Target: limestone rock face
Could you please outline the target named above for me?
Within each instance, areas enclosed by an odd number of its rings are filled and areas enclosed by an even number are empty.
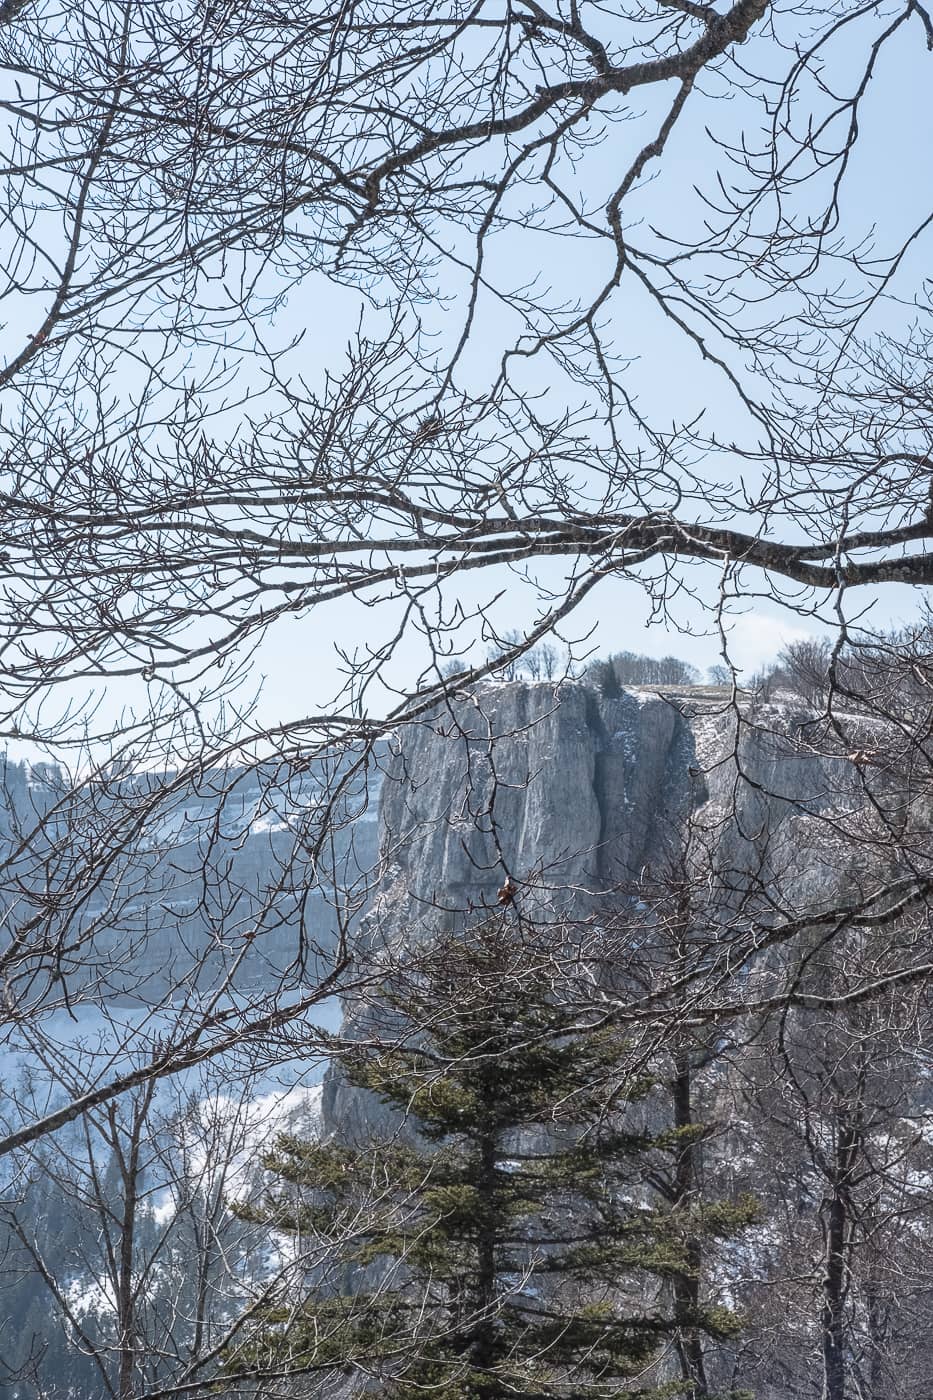
[[[375,937],[417,939],[497,904],[497,892],[508,877],[516,882],[527,912],[565,902],[579,915],[589,898],[634,881],[646,867],[656,869],[682,848],[688,828],[697,858],[735,875],[804,882],[812,893],[830,894],[811,828],[821,828],[818,818],[853,796],[851,764],[821,755],[796,738],[803,718],[788,704],[755,711],[733,706],[727,688],[648,687],[607,695],[586,683],[513,683],[485,685],[452,701],[445,711],[404,732],[387,755],[379,816],[381,875],[368,921]]]
[[[435,932],[474,923],[497,904],[497,892],[511,879],[525,913],[565,908],[579,918],[636,879],[646,867],[658,873],[682,850],[689,830],[690,861],[728,872],[728,882],[739,892],[747,881],[763,880],[806,901],[831,898],[844,873],[826,845],[821,812],[839,802],[846,781],[845,762],[817,757],[791,742],[801,721],[792,704],[774,706],[751,723],[726,688],[645,687],[608,694],[585,682],[543,683],[513,682],[482,685],[400,736],[386,758],[379,819],[381,874],[365,925],[371,958],[378,960],[382,948],[429,939]],[[361,1130],[378,1109],[333,1072],[325,1087],[323,1111],[325,1131]],[[362,1013],[350,1003],[346,1008],[350,1032]]]
[[[387,765],[380,815],[383,860],[401,882],[411,911],[424,904],[424,920],[437,927],[437,910],[496,904],[496,893],[508,874],[521,884],[529,898],[546,888],[552,898],[565,885],[575,899],[635,873],[658,839],[659,797],[675,788],[683,724],[676,708],[657,697],[625,694],[607,699],[582,682],[560,686],[514,682],[484,687],[452,704],[448,713],[406,733]]]

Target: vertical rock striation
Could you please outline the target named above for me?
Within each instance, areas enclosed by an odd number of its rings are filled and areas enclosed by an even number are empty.
[[[365,924],[362,956],[378,960],[381,950],[427,940],[436,932],[474,923],[497,904],[497,893],[508,879],[516,884],[524,913],[586,915],[648,868],[657,873],[684,857],[685,834],[690,830],[690,860],[727,872],[727,883],[738,892],[751,881],[764,879],[775,889],[791,887],[803,898],[830,897],[840,873],[812,830],[816,816],[839,801],[842,763],[805,754],[790,740],[800,720],[792,705],[776,706],[748,725],[725,688],[654,687],[607,693],[584,681],[555,685],[517,681],[487,684],[450,700],[443,710],[403,732],[386,757],[379,821],[381,873]],[[329,1130],[358,1130],[376,1109],[332,1072],[324,1093],[324,1125]],[[347,1004],[347,1027],[362,1024],[359,1009]]]

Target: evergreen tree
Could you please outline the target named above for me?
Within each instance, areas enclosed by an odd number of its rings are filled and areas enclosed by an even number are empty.
[[[737,1233],[755,1214],[751,1202],[671,1205],[645,1183],[705,1132],[699,1124],[650,1127],[654,1083],[648,1074],[622,1076],[626,1047],[607,1017],[579,1000],[552,955],[516,939],[504,920],[462,940],[446,940],[421,961],[417,975],[396,976],[385,991],[395,1024],[345,1057],[344,1071],[351,1084],[367,1089],[418,1128],[366,1147],[281,1137],[263,1164],[276,1180],[265,1202],[237,1207],[242,1216],[296,1236],[305,1247],[331,1242],[337,1263],[305,1278],[306,1297],[284,1297],[229,1359],[231,1371],[317,1371],[330,1365],[377,1377],[376,1393],[397,1400],[506,1400],[588,1400],[625,1394],[673,1394],[683,1387],[657,1369],[658,1354],[683,1331],[721,1338],[734,1334],[739,1320],[726,1308],[697,1301],[689,1316],[671,1286],[695,1270],[700,1240]]]

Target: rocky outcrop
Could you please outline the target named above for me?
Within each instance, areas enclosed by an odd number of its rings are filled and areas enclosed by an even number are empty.
[[[689,734],[676,707],[656,695],[604,696],[583,683],[555,686],[516,682],[484,687],[453,702],[445,713],[406,733],[387,764],[380,815],[381,844],[385,871],[381,895],[404,899],[417,921],[420,907],[429,926],[436,926],[438,911],[496,904],[496,892],[508,875],[521,883],[527,900],[557,896],[564,887],[574,902],[633,874],[659,844],[666,808],[685,799]]]
[[[807,716],[791,700],[752,711],[749,704],[734,705],[728,688],[676,687],[631,689],[608,695],[584,682],[553,684],[519,682],[489,684],[456,699],[429,720],[405,730],[386,758],[379,822],[381,874],[368,922],[373,938],[418,938],[497,904],[497,892],[508,877],[517,883],[526,912],[567,902],[578,916],[589,901],[633,882],[646,867],[658,872],[681,853],[688,836],[696,858],[737,879],[752,877],[807,885],[807,892],[827,894],[823,850],[808,829],[858,795],[851,765],[799,740]]]
[[[615,893],[621,900],[646,867],[659,875],[682,860],[725,873],[724,886],[738,899],[751,882],[764,882],[778,899],[783,890],[797,902],[827,900],[847,873],[833,846],[833,831],[818,819],[853,787],[851,765],[800,742],[800,726],[809,719],[793,699],[751,712],[749,701],[736,705],[728,688],[644,687],[608,693],[586,682],[538,683],[492,683],[452,698],[442,710],[402,733],[386,758],[379,822],[382,873],[365,924],[364,955],[378,960],[381,949],[422,940],[481,918],[507,880],[514,882],[524,914],[572,912],[579,919]],[[327,1130],[362,1130],[373,1106],[343,1083],[338,1071],[330,1074],[324,1097],[324,1120]],[[347,1004],[348,1028],[360,1023],[360,1008]]]

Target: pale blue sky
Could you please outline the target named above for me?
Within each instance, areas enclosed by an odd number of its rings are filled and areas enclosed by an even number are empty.
[[[860,140],[842,203],[850,240],[872,235],[879,252],[893,248],[927,212],[933,178],[933,136],[928,95],[933,66],[920,23],[910,22],[887,48],[867,91],[860,119]],[[660,318],[643,293],[625,283],[612,305],[611,336],[619,354],[636,356],[626,381],[647,415],[665,425],[690,419],[701,407],[720,440],[746,432],[745,414],[718,371],[703,364],[694,350]],[[258,715],[269,725],[327,707],[338,680],[337,646],[351,649],[383,638],[392,609],[370,611],[351,601],[341,601],[274,628],[259,649],[253,686],[263,677]],[[716,188],[704,124],[724,139],[736,140],[748,111],[744,98],[696,102],[675,130],[655,179],[647,179],[628,205],[633,241],[650,242],[649,222],[685,232],[700,227],[704,210],[692,187]],[[649,609],[638,583],[614,581],[601,585],[576,614],[566,634],[601,652],[628,649],[659,655],[674,651],[700,667],[719,662],[719,641],[702,606],[684,591],[672,601],[679,631],[649,620]],[[300,330],[305,337],[289,363],[313,385],[327,369],[338,370],[359,315],[359,295],[315,275],[294,289],[265,336],[271,345],[283,345]],[[611,249],[514,233],[500,239],[490,252],[490,269],[513,283],[536,273],[560,298],[585,294],[604,275]],[[730,635],[731,658],[748,675],[764,665],[788,639],[823,630],[832,617],[798,616],[765,599],[749,598],[735,606]],[[632,106],[644,118],[617,127],[588,167],[587,187],[599,207],[671,98],[671,89],[657,89]],[[458,582],[458,596],[475,603],[506,589],[493,614],[498,628],[528,625],[534,614],[535,590],[502,573]],[[462,372],[477,383],[510,329],[509,316],[486,305]],[[869,609],[868,625],[887,627],[914,614],[917,592],[890,587],[875,597],[852,594],[851,605]],[[422,308],[425,325],[445,340],[457,333],[463,312],[463,283],[445,274],[445,302]],[[827,60],[826,82],[852,86],[847,67],[859,42],[857,31],[846,31]],[[401,644],[391,675],[394,685],[410,685],[424,657],[416,637]],[[905,261],[898,286],[908,300],[926,271],[929,244],[921,240]],[[687,574],[702,601],[715,599],[717,571],[703,565]],[[771,41],[762,33],[744,47],[741,57],[749,66],[770,63]],[[894,329],[910,315],[906,305],[890,303],[876,313],[875,325]],[[112,688],[101,717],[110,714],[134,692]],[[1,348],[21,345],[22,323],[8,327]],[[720,80],[709,74],[703,80],[708,92],[721,92]],[[112,384],[116,394],[129,393],[129,380]]]
[[[862,105],[859,144],[842,204],[850,239],[871,236],[879,253],[897,245],[928,212],[933,179],[933,132],[929,99],[933,62],[919,24],[906,26],[885,51]],[[745,415],[717,370],[704,366],[691,346],[648,313],[644,296],[632,290],[616,302],[610,330],[620,353],[638,355],[628,375],[643,407],[661,423],[686,418],[705,406],[720,438],[744,431]],[[637,583],[612,580],[601,585],[575,615],[570,634],[603,652],[625,648],[660,655],[673,651],[702,668],[719,660],[719,637],[709,634],[710,618],[686,595],[675,600],[674,612],[682,631],[649,621],[649,607]],[[261,648],[257,662],[266,679],[260,710],[270,718],[326,700],[333,643],[373,635],[374,617],[363,609],[343,601],[327,611],[279,629]],[[710,186],[712,172],[701,163],[708,150],[697,113],[677,128],[658,179],[645,182],[633,205],[648,220],[681,226],[685,217],[701,215],[692,185]],[[747,676],[766,664],[787,641],[826,630],[833,617],[800,617],[769,601],[751,597],[736,607],[730,633],[730,655]],[[349,333],[355,324],[356,300],[351,294],[323,288],[309,297],[316,314],[305,319],[305,294],[292,293],[278,329],[308,326],[303,352],[307,364],[332,365],[340,348],[339,323]],[[863,625],[886,628],[916,615],[917,590],[890,586],[871,597],[863,590],[849,596],[851,615],[868,608]],[[530,590],[500,576],[495,582],[471,579],[460,585],[471,599],[509,587],[495,614],[501,628],[527,623],[534,608]],[[619,143],[603,147],[597,174],[607,189],[648,128],[641,122],[619,128]],[[555,278],[567,257],[581,282],[596,271],[593,243],[578,248],[561,244],[541,266],[542,277]],[[703,104],[702,117],[719,135],[735,140],[742,102],[728,100]],[[530,242],[520,236],[504,242],[499,257],[504,276],[528,275]],[[924,275],[930,245],[922,239],[904,262],[897,287],[908,296]],[[504,331],[504,318],[488,312],[470,364],[482,365]],[[907,306],[889,304],[876,311],[874,325],[897,330],[910,316]],[[828,63],[826,77],[841,83],[853,47],[846,36],[836,47],[838,75]],[[717,570],[705,567],[695,570],[699,594],[708,601],[716,595]],[[457,300],[436,315],[438,326],[459,326]],[[414,672],[417,652],[413,645],[402,648],[400,659]],[[657,111],[670,98],[667,90],[653,95]],[[745,50],[752,65],[761,46],[753,42]],[[327,330],[322,336],[322,304],[326,306]]]

